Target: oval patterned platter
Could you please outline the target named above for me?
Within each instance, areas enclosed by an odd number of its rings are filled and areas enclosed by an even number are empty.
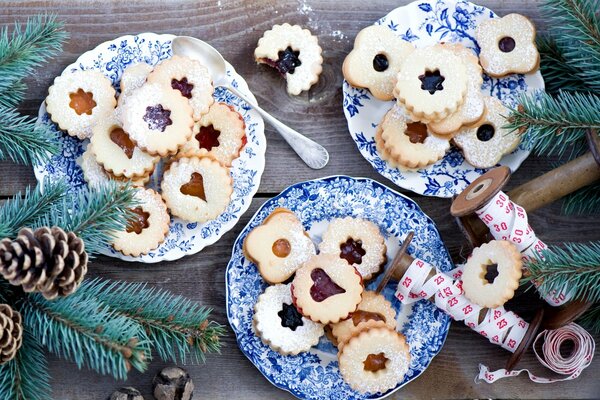
[[[417,171],[399,170],[388,165],[380,156],[377,151],[374,138],[377,126],[385,114],[393,106],[393,101],[382,101],[373,97],[367,89],[354,88],[344,79],[343,88],[343,106],[350,133],[360,152],[371,164],[375,170],[401,187],[423,195],[442,197],[451,197],[459,193],[486,170],[474,167],[467,163],[458,149],[452,148],[443,159],[428,167]],[[473,36],[476,26],[485,20],[497,17],[493,11],[466,1],[442,0],[420,0],[394,10],[375,23],[385,25],[403,39],[418,47],[423,47],[444,41],[460,43],[479,54],[479,47]],[[482,90],[485,94],[495,96],[507,106],[514,106],[518,97],[525,92],[535,92],[545,87],[540,71],[532,74],[522,75],[513,75],[500,79],[491,78],[484,74]],[[523,142],[513,153],[502,158],[499,164],[508,166],[514,172],[530,153]]]
[[[125,256],[108,247],[104,254],[125,260],[152,263],[179,259],[185,255],[197,253],[207,246],[217,241],[222,235],[233,227],[249,206],[253,196],[258,189],[265,162],[266,141],[264,133],[264,123],[261,117],[241,100],[222,88],[217,88],[214,94],[215,100],[232,105],[243,116],[246,126],[247,143],[240,155],[233,163],[231,169],[234,185],[231,200],[226,210],[215,219],[202,224],[186,222],[178,218],[172,218],[168,235],[164,243],[155,250],[144,256],[134,257]],[[117,90],[121,75],[125,68],[132,63],[143,62],[154,65],[172,55],[171,40],[175,35],[147,33],[143,33],[133,36],[125,36],[100,44],[94,49],[84,53],[72,64],[65,68],[66,71],[93,69],[105,74]],[[47,124],[59,133],[60,152],[45,164],[36,166],[35,173],[37,179],[40,183],[47,177],[52,180],[61,179],[67,181],[73,191],[87,184],[76,160],[83,154],[88,141],[81,141],[58,130],[42,104],[39,111],[38,123]],[[256,100],[243,78],[227,62],[227,75],[231,84],[251,99]],[[155,188],[159,186],[155,173],[152,180]]]
[[[240,234],[233,247],[232,256],[226,270],[227,315],[241,350],[263,375],[274,385],[302,399],[326,400],[333,399],[377,399],[387,396],[420,375],[440,350],[446,338],[450,322],[450,318],[425,299],[411,306],[403,306],[395,297],[395,284],[389,283],[383,293],[397,311],[398,329],[406,336],[411,355],[411,364],[404,380],[393,389],[385,393],[363,395],[352,390],[340,375],[337,360],[337,349],[323,336],[319,344],[310,351],[294,356],[283,356],[268,347],[254,334],[252,326],[253,309],[258,297],[267,286],[254,264],[245,258],[242,247],[247,234],[254,228],[262,223],[275,208],[284,207],[294,211],[315,243],[319,242],[328,222],[334,218],[350,216],[365,218],[377,224],[386,239],[388,263],[398,251],[401,241],[411,229],[415,232],[415,237],[409,248],[408,252],[433,263],[445,272],[452,268],[452,262],[433,221],[425,215],[414,201],[373,180],[340,176],[335,176],[298,183],[287,188],[280,194],[264,203]],[[382,275],[368,284],[367,288],[373,291]]]

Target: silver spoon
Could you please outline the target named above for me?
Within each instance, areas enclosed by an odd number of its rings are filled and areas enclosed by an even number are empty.
[[[326,166],[329,159],[329,155],[326,149],[322,146],[287,126],[272,116],[261,108],[253,101],[249,99],[235,88],[230,85],[226,75],[226,65],[225,61],[219,52],[214,48],[205,42],[196,38],[185,36],[176,36],[172,42],[172,49],[174,54],[185,56],[202,62],[207,68],[212,78],[215,87],[223,87],[241,99],[256,110],[263,118],[269,122],[308,166],[314,169],[320,169]]]

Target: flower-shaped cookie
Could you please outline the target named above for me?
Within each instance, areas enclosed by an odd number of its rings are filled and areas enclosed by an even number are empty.
[[[266,64],[278,70],[287,80],[287,92],[292,95],[298,95],[303,91],[307,90],[318,81],[319,76],[322,71],[322,50],[318,43],[317,37],[312,35],[310,31],[299,26],[285,23],[281,25],[274,25],[272,29],[265,32],[263,36],[259,41],[254,54],[257,62]]]
[[[373,25],[361,30],[356,37],[353,50],[345,58],[342,69],[344,77],[351,85],[362,88],[366,88],[377,98],[381,100],[390,100],[394,98],[393,91],[396,81],[396,76],[406,56],[414,50],[413,46],[399,37],[385,25]]]
[[[502,18],[485,20],[477,28],[474,34],[481,49],[479,57],[481,65],[487,74],[494,77],[501,77],[511,73],[520,73],[525,74],[539,69],[540,56],[535,44],[536,30],[532,22],[527,18],[521,15],[512,13]]]

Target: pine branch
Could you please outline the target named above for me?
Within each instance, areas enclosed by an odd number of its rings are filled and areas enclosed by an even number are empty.
[[[573,156],[579,154],[587,148],[585,133],[589,127],[600,133],[600,97],[592,93],[587,94],[575,92],[560,92],[557,96],[553,97],[546,93],[539,92],[534,95],[523,95],[520,99],[518,109],[513,109],[507,120],[507,128],[524,133],[524,140],[537,154],[550,155],[554,154],[563,155],[569,150]]]
[[[600,208],[600,182],[582,188],[566,197],[563,202],[562,209],[563,213],[568,214],[589,214],[596,213]]]
[[[84,282],[80,288],[78,293],[85,293],[87,296],[97,298],[114,312],[132,319],[144,327],[148,339],[162,360],[185,363],[188,355],[192,363],[205,362],[205,352],[218,352],[220,347],[219,337],[224,334],[224,328],[215,322],[208,320],[211,310],[185,298],[160,289],[148,288],[145,284],[116,282],[97,279]]]
[[[10,159],[15,162],[30,165],[44,161],[48,159],[50,155],[58,153],[58,144],[55,131],[48,126],[43,124],[37,125],[35,119],[31,117],[19,114],[16,110],[9,108],[0,105],[0,159]]]
[[[9,304],[13,302],[9,300],[12,300],[14,296],[14,292],[15,286],[11,285],[9,282],[4,279],[0,277],[0,303],[6,304],[8,303]]]
[[[24,297],[21,308],[24,323],[49,351],[75,362],[79,368],[86,366],[102,374],[110,374],[119,379],[126,379],[128,372],[132,367],[142,372],[146,369],[150,356],[149,343],[143,340],[144,334],[143,329],[133,320],[116,314],[92,297],[86,296],[85,291],[79,290],[74,294],[51,301],[45,300],[40,294],[32,294]]]
[[[10,82],[10,85],[6,89],[6,91],[0,94],[0,107],[9,108],[14,108],[22,101],[27,87],[20,79],[16,81]]]
[[[577,322],[587,330],[591,333],[596,335],[600,334],[600,304],[594,304]]]
[[[543,296],[555,290],[559,291],[566,286],[574,298],[594,302],[600,302],[600,241],[587,243],[566,243],[564,249],[558,248],[553,248],[543,252],[543,258],[538,257],[534,260],[524,263],[528,273],[524,281],[539,283],[538,290]]]
[[[24,329],[23,334],[23,343],[15,358],[4,365],[0,365],[0,398],[4,400],[46,400],[51,398],[50,378],[47,361],[43,349],[28,329]]]
[[[33,191],[27,188],[23,194],[19,193],[9,200],[3,203],[0,207],[0,239],[5,238],[15,238],[20,228],[27,226],[33,226],[45,214],[51,211],[53,207],[64,195],[67,188],[65,183],[62,180],[54,183],[47,181],[44,185],[44,191],[42,194],[40,184]]]
[[[61,51],[63,42],[68,38],[68,34],[62,30],[64,23],[57,21],[55,16],[40,15],[28,19],[24,27],[20,24],[16,23],[11,35],[6,27],[0,31],[0,96],[5,96],[11,87],[25,76],[32,73],[34,69],[53,56]]]
[[[67,231],[72,231],[84,240],[86,250],[90,256],[107,247],[114,237],[114,232],[125,229],[129,218],[133,216],[131,210],[138,204],[134,197],[135,189],[130,186],[125,186],[121,183],[111,181],[100,187],[92,189],[88,188],[82,189],[65,197],[43,218],[39,222],[39,226],[58,226]]]
[[[537,41],[537,46],[541,55],[540,68],[544,77],[545,85],[545,92],[552,94],[557,94],[560,90],[569,91],[589,91],[589,89],[584,81],[579,77],[580,71],[565,58],[564,51],[556,41],[550,36],[538,36]]]
[[[600,90],[600,24],[597,13],[600,8],[600,0],[546,0],[545,10],[550,20],[553,35],[564,51],[564,58],[574,67],[578,70],[578,77],[586,83],[589,88],[594,91]]]

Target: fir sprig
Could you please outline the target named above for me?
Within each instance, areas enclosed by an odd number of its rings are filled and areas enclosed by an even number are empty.
[[[24,324],[31,329],[34,336],[53,353],[75,362],[79,368],[86,366],[102,374],[110,374],[119,379],[126,379],[128,371],[133,367],[139,371],[144,371],[150,358],[149,343],[143,340],[144,334],[143,329],[133,320],[121,315],[116,314],[96,299],[87,295],[86,291],[81,289],[70,296],[48,301],[38,294],[32,294],[24,297],[20,309],[23,315]]]
[[[225,333],[223,327],[213,321],[208,320],[211,310],[185,298],[157,288],[149,288],[145,284],[135,283],[112,282],[97,279],[83,283],[80,292],[96,298],[106,305],[114,312],[131,318],[144,327],[147,339],[160,358],[166,361],[180,362],[185,364],[190,359],[192,363],[204,362],[206,353],[219,351],[220,346],[219,337]]]
[[[584,313],[584,314],[577,322],[593,334],[600,335],[600,304],[593,304],[589,310]]]
[[[552,94],[558,93],[560,90],[569,91],[579,91],[586,92],[590,90],[584,81],[579,76],[580,72],[565,56],[562,48],[552,36],[538,36],[537,42],[537,46],[541,56],[540,68],[545,82],[545,91]]]
[[[66,184],[62,181],[58,181],[53,183],[47,182],[43,185],[44,189],[43,194],[41,190],[42,185],[38,185],[34,190],[27,188],[23,193],[19,193],[4,203],[0,206],[0,239],[5,238],[14,238],[17,234],[20,228],[27,226],[33,226],[46,214],[51,211],[56,204],[64,195],[67,188]]]
[[[593,184],[582,188],[566,197],[563,202],[562,211],[566,214],[590,214],[598,212],[600,209],[600,181]]]
[[[8,108],[12,108],[17,106],[22,100],[24,95],[27,88],[24,82],[20,81],[13,82],[6,88],[5,92],[0,94],[0,107]]]
[[[567,287],[573,298],[593,302],[600,302],[600,242],[591,242],[589,243],[566,243],[564,248],[553,248],[545,251],[533,260],[525,263],[525,267],[528,272],[524,281],[535,282],[539,285],[538,290],[543,296],[556,291],[560,291]]]
[[[579,154],[587,148],[585,133],[590,128],[600,132],[600,97],[592,93],[566,92],[560,92],[555,98],[546,93],[538,93],[534,96],[530,95],[524,95],[520,97],[518,107],[512,111],[507,121],[507,128],[521,132],[525,132],[524,140],[538,154],[556,154],[561,155],[570,150],[572,155]]]
[[[14,359],[0,366],[0,398],[4,400],[48,400],[51,396],[50,379],[47,362],[43,349],[32,335],[29,329],[25,328],[23,332],[23,342]]]

